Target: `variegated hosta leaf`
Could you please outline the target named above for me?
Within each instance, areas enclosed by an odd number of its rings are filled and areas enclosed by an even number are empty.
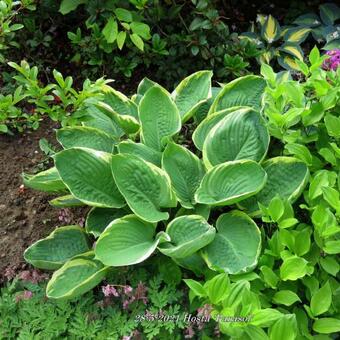
[[[190,119],[193,115],[199,106],[201,104],[208,98],[211,96],[211,79],[212,75],[213,75],[211,71],[199,71],[183,79],[176,88],[172,94],[172,98],[173,98],[176,104],[183,123]]]
[[[247,106],[251,107],[256,110],[260,110],[261,106],[261,101],[264,90],[266,86],[266,81],[262,77],[251,75],[241,77],[234,80],[224,86],[217,96],[210,109],[208,114],[226,109],[227,108],[238,106]]]
[[[131,154],[139,157],[146,161],[150,162],[159,167],[161,167],[161,165],[162,153],[141,143],[136,143],[130,140],[125,140],[121,142],[116,146],[120,154],[121,153]]]
[[[208,224],[206,220],[202,216],[196,215],[188,215],[175,218],[169,223],[166,229],[166,233],[170,236],[171,241],[163,243],[157,247],[162,253],[168,256],[176,258],[184,258],[192,255],[197,251],[212,242],[215,236],[215,228]]]
[[[230,113],[212,128],[205,140],[203,148],[203,161],[208,168],[224,162],[245,159],[253,160],[258,162],[262,161],[266,154],[269,144],[269,132],[263,119],[259,113],[250,108],[246,108]]]
[[[138,120],[138,119],[131,115],[125,114],[127,115],[122,115],[116,112],[112,107],[107,104],[103,102],[99,102],[95,104],[99,109],[107,115],[127,134],[133,134],[137,132],[139,130],[140,126]]]
[[[284,68],[288,70],[299,70],[299,67],[293,58],[287,55],[285,55],[281,57],[278,57],[278,63]]]
[[[208,114],[210,108],[212,104],[219,92],[220,92],[222,88],[220,87],[211,87],[211,97],[206,100],[201,104],[199,106],[195,112],[194,114],[195,120],[195,121],[199,123],[200,122],[204,119],[205,119]]]
[[[46,269],[58,269],[67,261],[73,257],[88,251],[90,248],[90,242],[84,229],[78,226],[65,226],[56,229],[47,237],[36,242],[25,250],[24,256],[25,260],[37,268]]]
[[[139,84],[137,89],[137,93],[135,96],[134,102],[138,105],[140,102],[140,101],[144,95],[147,91],[148,90],[155,85],[159,85],[146,77],[142,79],[142,80]]]
[[[163,168],[168,174],[171,180],[172,185],[178,199],[183,207],[192,208],[195,204],[194,195],[198,187],[205,172],[200,159],[194,154],[185,148],[174,143],[169,143],[166,148],[163,154],[162,163]]]
[[[334,3],[326,3],[321,5],[320,6],[320,16],[324,24],[329,25],[333,25],[336,20],[340,19],[340,7],[338,6]]]
[[[293,21],[293,24],[301,26],[310,27],[314,27],[320,25],[320,23],[321,23],[319,18],[316,14],[312,13],[308,13],[300,16]]]
[[[171,188],[170,179],[164,170],[160,169],[151,163],[147,162],[136,156],[128,154],[120,154],[112,156],[112,172],[116,183],[120,191],[125,198],[132,211],[139,217],[150,222],[157,222],[161,220],[165,220],[169,218],[169,213],[160,211],[162,207],[174,207],[177,203],[176,198]]]
[[[193,208],[193,209],[180,208],[177,212],[175,216],[176,217],[178,217],[186,215],[197,215],[201,216],[206,220],[208,220],[210,215],[211,207],[207,205],[201,204],[196,204]]]
[[[256,162],[249,160],[241,160],[239,161],[228,162],[216,166],[209,170],[207,174],[203,178],[200,186],[195,194],[195,198],[198,203],[213,205],[230,205],[254,195],[262,189],[266,181],[267,176],[264,170]]]
[[[197,253],[196,253],[184,258],[172,258],[173,261],[177,264],[182,267],[190,270],[194,272],[197,276],[202,276],[200,275],[204,274],[207,269],[206,264],[202,257]]]
[[[255,222],[244,213],[239,211],[234,211],[221,215],[218,219],[216,223],[217,232],[214,240],[209,245],[202,249],[202,255],[209,268],[213,270],[225,272],[229,274],[236,274],[252,270],[257,265],[257,260],[261,250],[261,236],[260,231]]]
[[[56,134],[58,142],[62,145],[64,149],[76,147],[83,147],[106,152],[110,153],[113,151],[115,140],[103,131],[95,128],[80,126],[76,126],[72,127],[67,127],[57,130]]]
[[[87,232],[92,234],[96,237],[99,237],[100,235],[105,229],[112,221],[125,215],[125,210],[121,209],[101,208],[94,207],[90,211],[86,217],[85,228]]]
[[[141,220],[134,215],[129,215],[124,217],[114,220],[105,230],[100,236],[96,244],[95,253],[97,258],[106,265],[111,266],[121,266],[130,265],[142,262],[146,259],[153,253],[160,241],[166,240],[169,241],[169,237],[163,232],[158,234],[155,239],[155,226],[152,224]]]
[[[257,204],[257,201],[266,206],[268,206],[271,200],[278,195],[283,199],[287,199],[288,201],[293,202],[299,197],[308,181],[309,173],[307,165],[303,162],[292,157],[277,157],[264,161],[262,165],[268,176],[267,181],[263,189],[255,196],[247,200],[241,202],[240,206],[247,209],[246,210],[256,215],[260,212]]]
[[[155,85],[148,90],[143,97],[139,105],[139,114],[142,131],[142,139],[145,145],[153,148],[158,151],[162,151],[164,145],[168,138],[180,131],[181,125],[181,119],[178,110],[169,93],[164,89],[158,85]]]
[[[58,197],[49,201],[49,204],[52,206],[60,208],[75,207],[80,206],[84,206],[85,204],[85,203],[79,200],[72,195],[70,194],[71,195],[66,195]]]
[[[247,107],[233,107],[231,108],[226,109],[216,112],[212,113],[205,118],[197,127],[194,132],[192,136],[193,141],[196,147],[200,150],[202,151],[204,142],[207,136],[213,127],[219,123],[224,117],[233,112],[242,109],[247,109]]]
[[[286,43],[280,47],[280,51],[281,51],[285,52],[302,61],[303,61],[304,54],[300,46],[296,44],[290,43]]]
[[[284,39],[287,43],[300,44],[305,41],[309,34],[311,30],[311,28],[302,26],[300,27],[288,29],[284,36]]]
[[[261,34],[264,39],[269,43],[272,43],[278,39],[279,39],[281,31],[280,26],[278,22],[272,15],[268,15],[268,16],[262,26]]]
[[[47,298],[63,300],[74,298],[83,294],[95,287],[103,280],[108,270],[102,263],[94,258],[94,252],[89,252],[75,257],[71,259],[55,272],[48,283],[46,290]]]
[[[72,194],[76,198],[91,206],[104,207],[119,208],[125,205],[124,199],[118,190],[111,173],[111,159],[112,155],[104,152],[83,148],[73,148],[62,151],[55,155],[55,163],[61,178]]]
[[[65,185],[61,179],[56,167],[53,167],[47,170],[42,171],[34,175],[26,174],[22,174],[23,182],[25,186],[37,190],[47,192],[53,192],[66,191],[67,189]]]

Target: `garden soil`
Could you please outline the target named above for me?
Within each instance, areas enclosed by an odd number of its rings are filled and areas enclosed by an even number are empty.
[[[19,135],[11,136],[0,134],[0,283],[5,281],[24,269],[28,267],[23,258],[23,253],[26,248],[37,240],[48,235],[53,230],[56,225],[61,224],[58,220],[58,209],[51,207],[47,202],[54,197],[49,194],[36,191],[26,188],[21,188],[22,183],[21,172],[35,173],[48,165],[46,155],[39,149],[39,140],[43,137],[54,144],[54,129],[43,122],[39,129],[36,131]]]

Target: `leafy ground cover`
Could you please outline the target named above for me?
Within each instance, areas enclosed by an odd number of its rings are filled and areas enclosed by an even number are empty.
[[[276,3],[256,5],[241,2],[237,7],[217,1],[159,2],[147,1],[105,2],[63,0],[60,4],[2,1],[1,6],[1,32],[2,92],[0,99],[1,186],[4,193],[0,198],[1,224],[1,274],[2,286],[0,304],[2,338],[63,338],[164,339],[168,338],[283,339],[334,339],[340,331],[339,304],[339,216],[340,60],[339,29],[340,9],[336,4],[311,2],[305,4],[289,2],[285,11]]]

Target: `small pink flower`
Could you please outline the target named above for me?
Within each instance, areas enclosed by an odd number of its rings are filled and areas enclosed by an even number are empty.
[[[192,326],[191,325],[187,327],[185,331],[186,335],[185,336],[186,339],[190,339],[194,337],[195,336],[195,332]]]
[[[326,70],[337,70],[340,64],[340,49],[335,49],[333,50],[328,51],[327,50],[326,55],[330,56],[323,62],[322,68]]]
[[[128,295],[133,291],[133,288],[131,286],[127,285],[125,286],[124,287],[124,293]]]
[[[119,295],[116,289],[113,285],[109,285],[109,284],[105,286],[102,286],[102,291],[105,297],[108,297],[113,296],[118,297]]]
[[[32,298],[33,294],[31,291],[26,290],[21,293],[17,295],[15,299],[17,303],[22,300],[27,300],[31,298]]]

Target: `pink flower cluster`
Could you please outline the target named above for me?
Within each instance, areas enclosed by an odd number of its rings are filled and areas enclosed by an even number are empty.
[[[326,54],[327,55],[329,56],[323,63],[322,67],[326,70],[337,70],[340,64],[340,49],[335,49],[333,50],[327,51]]]
[[[141,281],[134,290],[130,285],[113,285],[107,284],[109,285],[102,286],[102,292],[106,298],[115,297],[122,297],[122,303],[123,309],[128,309],[129,305],[135,301],[141,300],[146,306],[148,301],[147,294],[147,288]]]

